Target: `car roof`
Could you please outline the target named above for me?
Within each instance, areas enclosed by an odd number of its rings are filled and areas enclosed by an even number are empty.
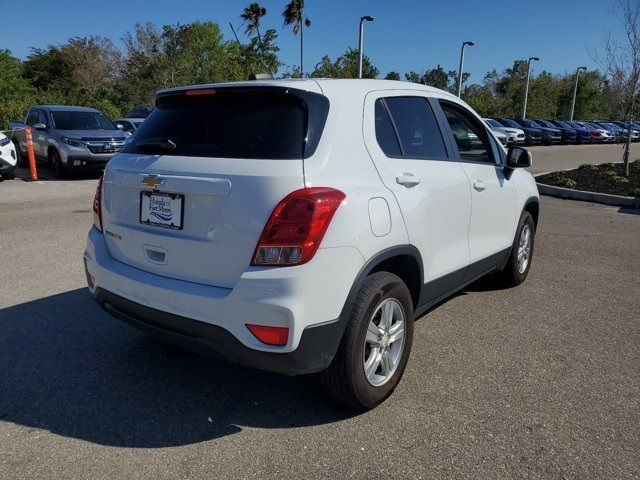
[[[255,80],[238,82],[203,84],[178,87],[160,90],[155,94],[158,95],[188,89],[204,89],[209,88],[255,86],[288,87],[323,94],[328,90],[336,91],[334,89],[339,86],[347,87],[350,92],[359,91],[364,95],[369,92],[379,90],[410,90],[445,95],[457,100],[459,98],[448,92],[429,86],[407,81],[386,80],[378,79],[337,79],[315,78],[313,79],[289,79]]]
[[[93,108],[80,106],[55,105],[44,104],[42,105],[36,105],[31,108],[46,109],[53,112],[60,111],[70,111],[89,112],[93,112],[102,113],[98,110]]]
[[[121,118],[116,118],[112,120],[117,121],[127,121],[142,122],[146,119],[145,118],[129,117],[123,117]]]

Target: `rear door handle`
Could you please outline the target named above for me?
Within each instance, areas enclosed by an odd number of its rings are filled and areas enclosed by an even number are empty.
[[[396,177],[396,182],[399,184],[404,186],[408,188],[414,187],[420,183],[420,179],[414,175],[406,172]]]
[[[473,187],[476,191],[480,192],[484,190],[485,190],[486,187],[484,183],[480,180],[476,180],[473,185]]]

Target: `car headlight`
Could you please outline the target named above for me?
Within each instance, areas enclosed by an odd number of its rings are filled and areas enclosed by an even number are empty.
[[[82,148],[87,148],[87,144],[81,140],[62,136],[61,139],[62,142],[67,144],[71,146]]]
[[[3,147],[9,144],[11,141],[8,137],[4,136],[6,137],[0,139],[0,147]]]

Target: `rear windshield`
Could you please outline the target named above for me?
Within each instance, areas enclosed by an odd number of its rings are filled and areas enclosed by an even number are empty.
[[[126,153],[136,153],[225,158],[271,159],[298,159],[310,156],[314,151],[325,123],[328,110],[328,100],[321,95],[281,88],[226,89],[222,88],[210,94],[192,95],[181,92],[158,97],[155,108],[140,126],[122,151]]]
[[[60,130],[118,130],[117,126],[104,114],[100,112],[80,111],[56,111],[50,113],[56,128]]]

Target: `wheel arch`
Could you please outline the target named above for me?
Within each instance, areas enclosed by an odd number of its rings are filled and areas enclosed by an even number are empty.
[[[367,277],[373,273],[381,271],[386,271],[395,274],[405,282],[410,292],[415,309],[417,307],[424,280],[422,257],[418,249],[412,245],[399,245],[382,250],[368,260],[358,274],[352,286],[343,309],[343,313],[347,312],[350,305]]]
[[[529,212],[532,216],[534,221],[534,225],[537,229],[538,224],[539,212],[539,199],[536,197],[530,197],[525,203],[523,210]]]

